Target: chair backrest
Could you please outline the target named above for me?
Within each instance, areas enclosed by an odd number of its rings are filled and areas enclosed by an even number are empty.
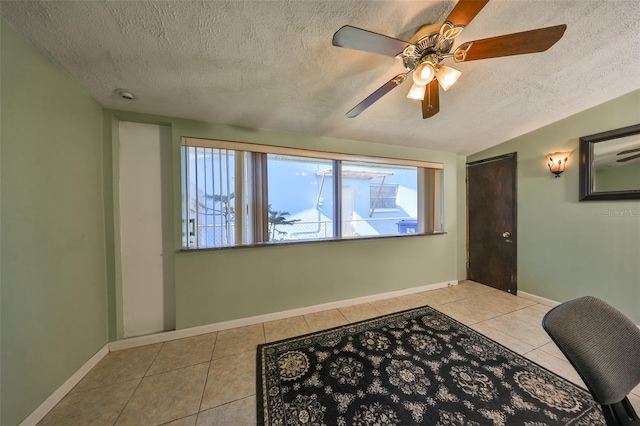
[[[634,387],[640,383],[640,329],[627,317],[610,305],[594,297],[588,296],[563,303],[548,312],[542,320],[543,327],[574,367],[588,387],[596,401],[605,405],[617,403],[624,399]]]

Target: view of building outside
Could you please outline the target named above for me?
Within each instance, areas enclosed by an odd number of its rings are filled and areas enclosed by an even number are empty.
[[[270,235],[270,241],[287,240],[322,239],[334,238],[333,209],[333,182],[323,181],[319,173],[325,170],[332,170],[332,160],[276,155],[269,154],[267,162],[268,178],[268,198],[271,219],[275,211],[287,219],[290,224],[276,224],[271,226],[274,231]]]
[[[235,245],[235,161],[236,155],[235,151],[210,148],[190,147],[187,150],[187,181],[189,198],[188,203],[188,247],[221,247]]]
[[[343,162],[342,167],[342,226],[343,236],[363,236],[392,235],[417,232],[417,208],[418,204],[417,189],[417,168],[396,166]]]
[[[336,226],[340,226],[342,237],[355,237],[404,234],[417,232],[418,181],[417,168],[367,163],[342,162],[341,170],[341,223],[337,224],[334,217],[334,177],[333,160],[267,154],[268,227],[269,241],[278,241],[331,239],[336,237]],[[188,221],[189,247],[222,247],[236,244],[234,237],[235,227],[235,181],[238,177],[235,172],[235,157],[243,153],[218,149],[189,147],[187,151]]]

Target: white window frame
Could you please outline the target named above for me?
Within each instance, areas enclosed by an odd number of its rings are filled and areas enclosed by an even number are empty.
[[[442,196],[442,180],[444,164],[437,162],[358,155],[238,142],[187,137],[182,137],[181,142],[183,147],[182,158],[183,244],[184,250],[211,249],[220,249],[232,247],[326,241],[328,239],[295,241],[288,240],[275,242],[269,242],[267,218],[268,214],[266,162],[267,154],[274,154],[319,159],[332,160],[334,173],[333,185],[334,207],[334,234],[332,239],[337,240],[344,239],[341,234],[341,166],[343,161],[348,162],[370,163],[380,165],[417,167],[418,176],[418,218],[418,233],[410,234],[352,237],[347,238],[377,238],[400,237],[411,235],[426,235],[443,233]],[[193,247],[189,242],[190,224],[188,220],[189,198],[187,157],[186,147],[209,148],[234,151],[240,153],[250,153],[248,162],[239,155],[235,155],[235,210],[246,214],[236,214],[235,233],[236,245],[211,247]]]

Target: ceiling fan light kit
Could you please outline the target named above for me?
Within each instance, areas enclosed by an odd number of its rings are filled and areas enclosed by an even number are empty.
[[[434,67],[430,62],[423,62],[416,68],[413,74],[413,80],[415,84],[422,85],[424,86],[432,81],[436,74]]]
[[[407,93],[407,98],[421,101],[424,98],[426,89],[426,85],[420,85],[414,82],[408,94]]]
[[[437,71],[434,68],[430,63],[423,63],[413,72],[413,79],[414,83],[408,93],[406,98],[423,101],[426,91],[426,86],[434,80],[434,77],[436,79],[444,91],[447,91],[458,79],[462,74],[462,72],[447,66],[440,64]]]
[[[333,36],[333,45],[402,59],[406,72],[398,75],[382,86],[347,113],[347,117],[354,118],[391,90],[399,85],[412,73],[413,84],[406,98],[422,100],[423,118],[428,118],[436,114],[439,110],[438,82],[445,92],[458,80],[462,73],[450,67],[443,65],[443,61],[450,58],[457,63],[461,62],[545,51],[556,43],[563,36],[567,25],[560,25],[463,43],[451,52],[455,39],[490,0],[460,0],[443,23],[422,26],[408,42],[347,25],[339,29]]]
[[[447,91],[459,78],[462,74],[462,72],[447,66],[442,65],[438,70],[436,77],[441,86],[444,91]]]

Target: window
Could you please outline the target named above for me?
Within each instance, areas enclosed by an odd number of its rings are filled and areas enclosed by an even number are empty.
[[[370,186],[370,207],[373,211],[383,209],[397,209],[397,204],[396,200],[398,191],[398,184],[385,184],[381,183],[379,184],[372,183]]]
[[[418,185],[418,167],[383,164],[359,163],[343,161],[342,166],[342,226],[343,236],[372,236],[405,234],[402,221],[411,220],[417,225]]]
[[[267,158],[268,192],[268,215],[269,241],[306,240],[334,238],[332,205],[333,195],[333,188],[330,184],[325,186],[322,177],[322,170],[331,170],[333,165],[331,160],[269,154]]]
[[[235,189],[236,171],[236,158],[242,158],[242,154],[229,150],[201,147],[187,147],[188,198],[187,205],[188,212],[187,216],[190,230],[187,247],[219,247],[236,245],[236,193]]]
[[[384,159],[223,141],[183,138],[183,215],[184,219],[183,248],[213,248],[295,241],[371,237],[391,235],[438,233],[443,229],[441,208],[442,164],[407,160]]]

